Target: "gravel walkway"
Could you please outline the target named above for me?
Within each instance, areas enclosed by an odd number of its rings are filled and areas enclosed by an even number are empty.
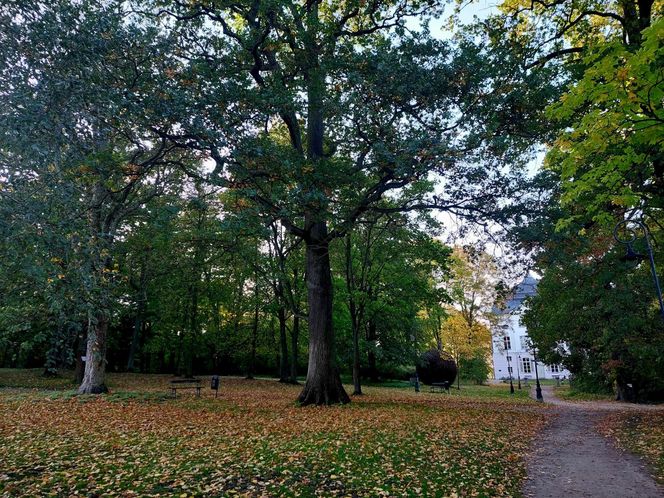
[[[657,498],[664,497],[664,492],[649,474],[643,463],[635,456],[617,449],[605,438],[596,432],[595,425],[602,414],[610,410],[647,410],[664,408],[605,402],[589,402],[575,403],[563,401],[555,397],[552,386],[543,386],[544,401],[556,405],[557,416],[553,422],[547,426],[536,440],[528,462],[528,475],[523,492],[526,497],[543,498],[548,497]]]

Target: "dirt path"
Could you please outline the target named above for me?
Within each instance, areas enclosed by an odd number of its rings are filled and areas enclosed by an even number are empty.
[[[655,407],[641,407],[620,403],[598,402],[572,403],[556,398],[550,386],[543,386],[544,401],[557,406],[557,417],[542,433],[535,442],[533,451],[528,460],[528,476],[523,491],[525,496],[539,498],[553,497],[650,498],[664,497],[664,490],[658,486],[639,459],[625,452],[621,452],[595,430],[595,424],[605,411],[616,410],[662,409]]]

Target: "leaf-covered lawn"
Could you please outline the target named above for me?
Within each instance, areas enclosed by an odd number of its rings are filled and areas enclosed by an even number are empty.
[[[664,485],[664,412],[659,412],[633,414],[623,412],[610,414],[602,419],[599,429],[606,435],[613,438],[619,446],[640,456],[648,463],[651,470],[660,484]]]
[[[300,408],[293,402],[300,388],[265,380],[222,379],[221,397],[215,401],[206,388],[202,400],[189,395],[177,400],[165,398],[168,376],[120,375],[112,376],[113,395],[76,397],[72,392],[0,388],[0,494],[11,496],[75,495],[224,496],[235,495],[338,496],[492,496],[519,495],[524,472],[523,456],[537,429],[549,414],[547,409],[532,402],[505,397],[503,386],[486,388],[482,396],[417,393],[405,389],[370,387],[348,406]]]

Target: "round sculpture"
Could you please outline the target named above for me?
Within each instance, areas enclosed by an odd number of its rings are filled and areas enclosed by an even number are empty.
[[[430,385],[434,383],[442,383],[447,382],[450,386],[457,377],[457,365],[450,354],[436,349],[432,349],[422,354],[419,359],[419,363],[416,368],[417,374],[420,381],[425,384]]]

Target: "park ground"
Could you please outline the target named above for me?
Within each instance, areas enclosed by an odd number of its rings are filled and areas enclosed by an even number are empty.
[[[200,400],[190,394],[173,399],[168,396],[168,375],[110,374],[108,396],[76,396],[68,377],[44,379],[37,370],[0,370],[0,496],[418,496],[521,496],[531,455],[538,436],[554,424],[561,408],[534,402],[524,389],[511,396],[507,385],[465,386],[448,394],[416,392],[406,384],[392,383],[390,387],[370,386],[348,406],[298,408],[295,401],[300,388],[265,379],[223,378],[218,400],[206,387]],[[618,410],[604,412],[592,421],[612,445],[636,453],[655,477],[664,479],[664,411]]]

